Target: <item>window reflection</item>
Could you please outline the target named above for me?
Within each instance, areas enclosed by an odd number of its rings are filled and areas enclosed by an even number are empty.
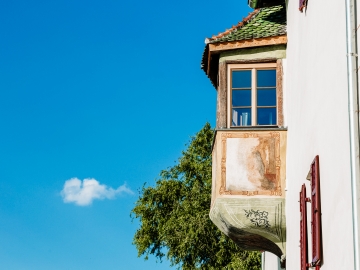
[[[232,72],[232,88],[251,88],[251,70],[235,70],[233,71]]]
[[[233,90],[232,95],[232,106],[251,106],[251,90]]]
[[[276,70],[272,69],[273,70],[257,70],[257,86],[260,87],[275,87],[276,85]]]
[[[251,125],[251,108],[238,108],[232,110],[232,125],[235,126],[247,126]]]
[[[257,105],[260,106],[276,106],[276,89],[274,88],[272,89],[258,89],[257,94]]]
[[[277,119],[276,112],[276,108],[258,108],[257,111],[257,115],[258,125],[276,125],[276,117]]]

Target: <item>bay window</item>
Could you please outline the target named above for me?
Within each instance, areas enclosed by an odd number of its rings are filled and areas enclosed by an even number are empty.
[[[277,125],[277,92],[276,88],[277,84],[276,79],[276,63],[266,63],[262,64],[229,64],[228,67],[228,114],[228,127],[254,126],[266,126]]]

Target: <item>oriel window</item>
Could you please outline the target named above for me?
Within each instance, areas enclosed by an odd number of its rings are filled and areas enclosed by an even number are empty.
[[[240,64],[234,64],[228,65],[228,83],[229,87],[228,114],[228,126],[232,127],[265,125],[277,125],[277,102],[276,79],[276,63],[269,63],[267,64],[254,64],[250,65]]]

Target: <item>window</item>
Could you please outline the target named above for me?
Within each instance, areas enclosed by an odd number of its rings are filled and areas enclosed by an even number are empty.
[[[277,125],[277,101],[276,78],[276,63],[270,63],[266,64],[228,64],[228,71],[228,126],[231,127],[265,125]]]

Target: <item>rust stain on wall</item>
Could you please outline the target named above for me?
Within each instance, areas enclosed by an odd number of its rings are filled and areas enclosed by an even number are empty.
[[[222,148],[221,171],[221,179],[220,194],[235,194],[251,196],[259,195],[282,196],[282,192],[280,170],[281,166],[280,151],[280,136],[278,132],[248,133],[242,133],[227,133],[222,136]]]
[[[258,138],[259,143],[248,156],[248,162],[247,169],[248,177],[249,181],[264,190],[271,190],[276,189],[276,180],[275,147],[275,138]]]

